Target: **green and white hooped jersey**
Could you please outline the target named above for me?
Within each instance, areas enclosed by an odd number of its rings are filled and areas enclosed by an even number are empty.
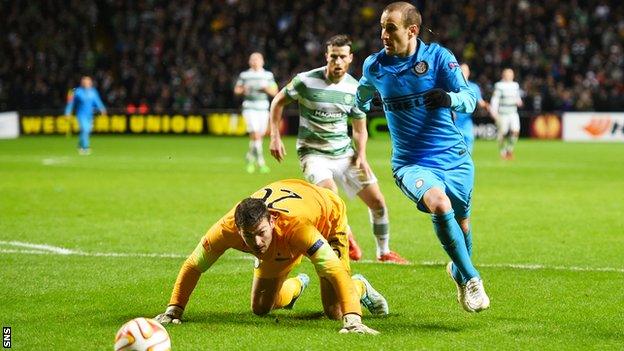
[[[347,155],[352,155],[354,151],[351,144],[351,140],[348,134],[347,121],[349,117],[357,119],[366,118],[366,114],[355,105],[355,97],[359,82],[347,73],[339,83],[333,83],[325,78],[326,67],[321,67],[316,69],[298,74],[283,90],[288,97],[298,102],[300,119],[297,143],[297,152],[300,157],[309,154],[318,154],[330,157],[339,157]]]
[[[268,96],[263,90],[263,88],[271,86],[277,86],[272,72],[264,70],[256,71],[249,69],[248,70],[241,72],[237,80],[236,85],[242,85],[248,87],[249,93],[244,96],[243,109],[268,111],[270,104]]]
[[[495,83],[494,87],[494,91],[492,96],[492,100],[496,101],[495,104],[498,107],[497,112],[502,115],[514,114],[518,114],[518,103],[521,98],[520,93],[520,88],[518,83],[514,81],[500,81]]]

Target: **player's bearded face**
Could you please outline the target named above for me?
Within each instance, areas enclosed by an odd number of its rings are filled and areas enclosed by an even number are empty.
[[[401,12],[397,11],[393,11],[391,12],[383,12],[380,20],[381,30],[381,38],[386,54],[392,55],[405,56],[409,53],[409,42],[413,35],[409,28],[404,25]]]
[[[264,218],[255,225],[249,228],[242,228],[239,232],[247,246],[251,249],[254,254],[261,255],[267,251],[271,243],[273,234],[274,222],[273,218]]]
[[[353,58],[352,54],[349,46],[327,46],[326,58],[327,62],[328,75],[331,80],[339,79],[343,77],[348,70]]]

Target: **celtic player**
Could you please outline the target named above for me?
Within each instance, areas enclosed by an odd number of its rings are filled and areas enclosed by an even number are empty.
[[[366,144],[368,136],[366,128],[366,114],[355,106],[355,95],[358,83],[347,71],[353,58],[351,51],[351,42],[346,35],[335,35],[326,44],[326,66],[298,74],[289,84],[276,95],[271,104],[270,113],[270,123],[271,139],[270,149],[272,156],[281,162],[286,154],[279,131],[279,127],[284,107],[295,100],[299,104],[300,123],[297,142],[297,152],[304,175],[309,182],[336,192],[339,184],[350,197],[357,195],[364,201],[368,208],[377,245],[377,257],[378,261],[405,264],[409,262],[389,249],[389,224],[388,213],[384,198],[366,158]],[[357,261],[361,256],[361,252],[350,234],[350,258]],[[347,119],[352,118],[353,136],[353,144],[348,134]]]
[[[520,122],[517,108],[523,105],[520,93],[520,88],[518,83],[514,81],[514,72],[510,67],[503,70],[501,80],[494,85],[494,91],[491,100],[491,113],[497,124],[497,136],[499,147],[500,156],[504,159],[513,159],[513,155],[514,147],[518,139],[520,130]]]
[[[258,168],[261,173],[268,173],[270,169],[266,166],[263,154],[262,139],[267,130],[268,120],[269,96],[273,97],[277,92],[277,85],[271,72],[264,69],[264,60],[261,53],[255,52],[249,56],[249,64],[250,68],[240,74],[234,88],[235,95],[243,96],[244,100],[242,106],[242,115],[245,120],[250,139],[249,146],[249,150],[246,156],[247,164],[246,169],[248,173],[252,173]]]

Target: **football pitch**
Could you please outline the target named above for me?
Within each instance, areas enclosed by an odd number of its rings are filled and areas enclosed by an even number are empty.
[[[337,334],[341,323],[323,318],[318,279],[307,259],[293,273],[306,272],[313,280],[292,311],[274,311],[266,318],[251,314],[250,301],[253,260],[238,251],[228,252],[202,277],[186,309],[183,325],[168,326],[173,350],[585,350],[624,350],[624,144],[572,143],[520,140],[514,161],[500,161],[494,142],[477,141],[475,148],[476,179],[472,215],[475,262],[482,275],[492,308],[480,314],[465,313],[457,302],[455,287],[444,271],[446,256],[435,236],[429,217],[421,212],[394,185],[389,166],[390,142],[384,136],[369,140],[368,159],[376,173],[390,210],[391,247],[413,263],[409,267],[374,263],[374,242],[365,206],[358,199],[346,200],[351,225],[364,251],[364,261],[351,264],[354,272],[363,273],[390,303],[390,316],[376,319],[364,310],[364,323],[382,332],[379,336]],[[91,156],[77,156],[75,138],[53,137],[26,137],[15,140],[0,140],[0,297],[0,325],[11,328],[13,350],[112,350],[115,333],[123,323],[138,316],[152,317],[164,311],[180,265],[209,227],[242,198],[269,182],[285,178],[301,178],[293,138],[286,138],[287,161],[278,165],[264,149],[272,173],[246,175],[243,158],[248,142],[246,138],[150,136],[118,137],[94,136]]]

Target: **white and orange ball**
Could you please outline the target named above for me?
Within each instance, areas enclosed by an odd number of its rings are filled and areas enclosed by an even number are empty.
[[[154,319],[142,318],[136,318],[124,324],[119,330],[116,335],[114,349],[116,351],[167,351],[171,350],[171,345],[170,338],[165,328]]]

